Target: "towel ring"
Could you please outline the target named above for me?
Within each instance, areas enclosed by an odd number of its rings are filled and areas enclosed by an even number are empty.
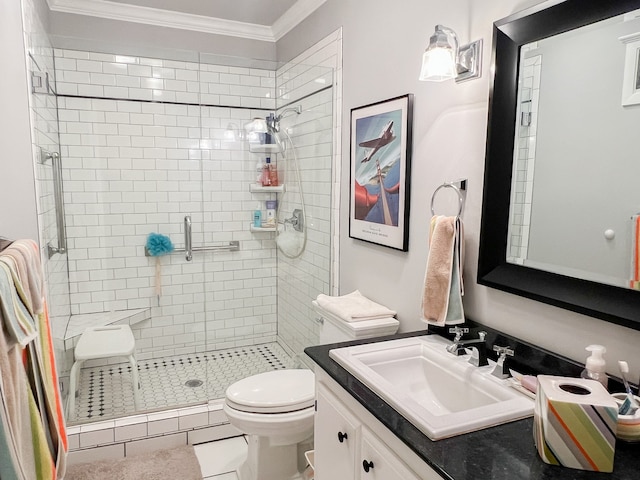
[[[451,183],[444,183],[437,187],[432,196],[431,201],[431,211],[432,215],[435,215],[434,206],[434,201],[437,194],[441,189],[446,188],[451,188],[457,193],[459,202],[459,210],[457,216],[460,217],[462,213],[463,209],[464,201],[464,197],[460,188],[455,185]]]

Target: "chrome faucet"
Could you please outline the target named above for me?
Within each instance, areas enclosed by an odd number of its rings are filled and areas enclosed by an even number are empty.
[[[446,347],[446,350],[450,353],[457,355],[456,350],[457,352],[458,344],[464,334],[469,332],[469,327],[460,327],[456,326],[449,329],[449,333],[456,334],[452,344]]]
[[[487,366],[488,362],[485,339],[486,335],[486,332],[480,331],[477,339],[461,340],[454,344],[456,346],[455,351],[450,352],[458,356],[466,354],[466,348],[470,348],[474,350],[468,362],[477,367]]]

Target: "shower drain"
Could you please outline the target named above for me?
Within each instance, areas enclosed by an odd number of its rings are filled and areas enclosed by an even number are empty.
[[[199,387],[203,385],[203,381],[196,379],[192,379],[185,382],[185,386],[192,388],[194,388]]]

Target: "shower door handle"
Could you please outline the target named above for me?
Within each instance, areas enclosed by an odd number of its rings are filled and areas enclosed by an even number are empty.
[[[184,218],[184,226],[185,248],[186,255],[185,257],[187,261],[192,261],[192,224],[190,215],[186,215]]]
[[[62,179],[62,168],[60,155],[56,152],[47,152],[41,151],[42,160],[42,164],[48,160],[52,160],[52,167],[53,179],[56,225],[57,235],[58,239],[57,243],[57,247],[53,247],[49,242],[47,245],[48,259],[57,253],[62,254],[67,253],[67,245],[65,219],[63,190]]]

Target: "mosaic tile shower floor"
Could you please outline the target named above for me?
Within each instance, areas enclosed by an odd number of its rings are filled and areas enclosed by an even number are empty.
[[[223,399],[226,388],[231,384],[245,377],[268,371],[296,367],[295,361],[276,343],[265,344],[193,354],[139,361],[138,366],[141,388],[141,407],[137,412],[134,406],[131,382],[131,368],[127,363],[82,369],[74,421],[80,423],[110,419],[147,411],[170,408],[206,402],[211,399]]]

